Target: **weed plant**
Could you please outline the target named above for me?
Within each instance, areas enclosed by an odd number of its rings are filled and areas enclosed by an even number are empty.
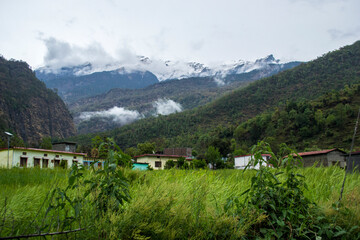
[[[359,238],[360,206],[360,175],[355,173],[348,175],[343,199],[341,203],[336,203],[339,196],[344,170],[337,167],[306,168],[276,169],[264,169],[270,178],[277,177],[272,186],[268,186],[264,178],[262,183],[256,183],[256,178],[260,173],[256,170],[181,170],[173,169],[161,171],[139,171],[114,167],[109,160],[108,168],[103,171],[87,169],[56,170],[46,169],[0,169],[0,237],[38,232],[40,226],[48,226],[44,231],[52,231],[61,230],[60,223],[66,230],[81,228],[85,230],[70,234],[52,237],[56,239],[235,239],[254,239],[258,238],[273,239],[355,239]],[[121,194],[113,197],[106,198],[117,191]],[[120,201],[115,197],[123,195],[127,197]],[[121,184],[111,185],[120,179],[124,180]],[[269,205],[276,201],[275,210]],[[127,185],[128,192],[120,190]],[[92,184],[94,188],[86,195]],[[49,204],[53,207],[48,214]],[[285,222],[281,216],[286,213]],[[273,193],[272,198],[266,197]],[[41,225],[45,218],[45,224]]]

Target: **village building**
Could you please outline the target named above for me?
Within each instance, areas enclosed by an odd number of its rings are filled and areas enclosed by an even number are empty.
[[[76,152],[76,143],[74,142],[64,141],[62,142],[57,142],[52,144],[52,149],[55,150],[70,152]]]
[[[297,154],[302,158],[303,164],[304,167],[317,166],[331,166],[336,165],[341,167],[344,168],[346,167],[346,163],[345,158],[344,156],[345,152],[336,148],[332,148],[334,149],[322,150],[319,151],[303,152]]]
[[[358,152],[353,152],[352,151],[350,159],[349,156],[351,154],[346,154],[344,155],[346,162],[346,170],[351,173],[355,171],[358,172],[360,172],[360,151],[356,151]]]
[[[31,167],[48,168],[52,168],[60,166],[67,167],[67,168],[71,167],[73,163],[83,164],[83,159],[86,154],[82,153],[77,153],[68,151],[54,150],[42,149],[30,148],[18,147],[14,147],[9,149],[5,148],[0,150],[0,167],[6,168],[7,167],[19,167],[24,168]]]
[[[237,169],[245,169],[246,165],[247,167],[252,160],[253,156],[254,155],[243,155],[241,156],[235,156],[234,159],[234,168]],[[264,161],[261,165],[264,166],[271,166],[271,165],[267,163],[271,157],[271,155],[269,154],[262,154],[262,158]],[[259,163],[256,165],[255,166],[252,162],[251,165],[248,167],[251,169],[260,169],[260,165]]]
[[[191,160],[192,158],[187,156],[179,155],[175,155],[157,154],[142,154],[144,155],[134,156],[135,165],[136,164],[144,164],[140,167],[143,168],[144,168],[148,166],[153,169],[155,170],[159,170],[164,169],[166,162],[170,160],[175,161],[176,161],[180,158],[183,157],[187,160]],[[146,164],[147,164],[147,166],[143,165]]]

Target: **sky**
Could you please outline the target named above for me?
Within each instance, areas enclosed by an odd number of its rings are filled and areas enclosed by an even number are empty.
[[[241,59],[251,61],[272,54],[283,62],[295,60],[308,61],[346,45],[351,44],[360,39],[360,0],[354,0],[178,0],[131,0],[126,1],[114,0],[0,0],[0,54],[6,58],[26,61],[33,68],[49,65],[76,65],[86,62],[95,62],[105,64],[114,61],[130,63],[139,55],[155,59],[178,61],[193,61],[207,64]]]

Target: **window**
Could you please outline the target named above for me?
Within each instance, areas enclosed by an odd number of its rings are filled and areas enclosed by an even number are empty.
[[[60,160],[54,160],[54,167],[59,167],[60,165]]]
[[[44,154],[45,157],[49,156],[47,155],[49,154]]]
[[[56,158],[59,158],[59,155],[56,155]]]
[[[20,160],[20,167],[27,167],[27,158],[21,157]]]
[[[161,163],[163,162],[159,161],[155,161],[155,167],[160,168],[161,168]]]
[[[34,167],[40,167],[40,159],[38,158],[34,158]]]
[[[78,157],[74,156],[73,158],[76,159]]]
[[[24,152],[23,151],[22,155],[26,155],[28,153]]]
[[[48,161],[48,159],[42,159],[42,168],[48,168],[49,159]]]

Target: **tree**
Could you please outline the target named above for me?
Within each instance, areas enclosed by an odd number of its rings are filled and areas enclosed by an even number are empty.
[[[165,165],[164,168],[165,169],[170,169],[175,167],[176,165],[176,163],[172,160],[168,160]]]
[[[216,169],[217,166],[216,166],[221,160],[221,156],[219,150],[213,146],[209,146],[208,149],[205,154],[205,158],[207,162],[211,164],[213,169]]]
[[[203,160],[193,159],[191,162],[190,166],[191,168],[200,169],[206,169],[207,167],[206,161],[202,159]]]
[[[51,137],[46,137],[42,138],[42,139],[39,146],[41,150],[42,149],[52,149],[52,142]]]
[[[151,154],[155,153],[155,149],[156,147],[154,143],[150,142],[144,142],[146,143],[141,143],[137,144],[137,147],[139,151],[139,154]]]

